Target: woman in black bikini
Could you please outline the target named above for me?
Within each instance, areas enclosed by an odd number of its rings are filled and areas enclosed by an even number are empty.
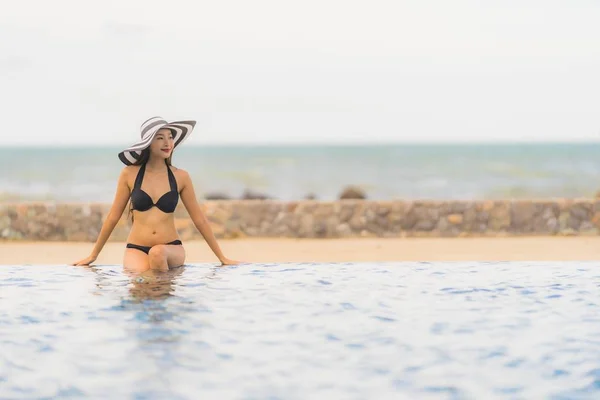
[[[148,270],[164,270],[183,265],[185,261],[185,251],[174,224],[174,212],[180,197],[193,222],[223,266],[239,263],[224,256],[216,240],[208,222],[197,201],[191,179],[188,173],[171,165],[172,151],[189,136],[195,125],[195,121],[179,121],[168,123],[160,117],[154,117],[144,122],[141,127],[141,141],[119,153],[119,158],[126,166],[121,172],[118,182],[115,198],[110,211],[102,227],[90,256],[71,265],[88,265],[95,261],[122,215],[129,199],[131,200],[132,226],[127,242],[123,264],[125,269],[134,272],[142,272]]]

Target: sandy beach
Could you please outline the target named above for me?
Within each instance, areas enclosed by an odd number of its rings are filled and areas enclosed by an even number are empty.
[[[220,240],[220,244],[226,255],[231,258],[248,262],[344,262],[425,261],[551,261],[569,261],[600,260],[600,237],[591,236],[583,237],[547,237],[456,238],[348,239],[252,239]],[[78,242],[22,242],[0,242],[0,264],[7,265],[31,264],[46,265],[66,264],[87,256],[92,247],[92,243]],[[187,263],[218,262],[204,241],[184,242],[187,253]],[[124,247],[124,243],[116,242],[108,242],[95,264],[121,264]]]

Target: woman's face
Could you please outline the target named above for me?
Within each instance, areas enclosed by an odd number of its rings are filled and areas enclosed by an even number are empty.
[[[174,146],[174,142],[172,132],[168,129],[160,129],[157,133],[153,139],[150,148],[151,155],[158,158],[167,159],[172,153]]]

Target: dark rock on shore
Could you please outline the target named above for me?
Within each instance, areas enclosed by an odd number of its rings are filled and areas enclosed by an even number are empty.
[[[250,189],[245,189],[241,197],[241,199],[246,200],[266,200],[271,198],[271,197],[267,195],[262,193],[256,192]]]
[[[339,196],[339,199],[365,199],[367,198],[366,194],[364,190],[356,186],[346,186],[342,191]]]

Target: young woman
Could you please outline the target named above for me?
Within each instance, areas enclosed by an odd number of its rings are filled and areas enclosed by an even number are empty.
[[[169,123],[159,117],[154,117],[144,122],[141,127],[141,140],[118,154],[119,159],[126,165],[119,176],[115,198],[109,213],[102,227],[96,242],[90,255],[72,265],[88,265],[95,261],[122,215],[129,200],[131,201],[129,212],[133,222],[126,246],[123,263],[124,268],[132,272],[141,272],[149,270],[166,270],[183,265],[185,261],[185,250],[175,227],[174,212],[180,198],[195,225],[223,266],[239,263],[224,256],[216,240],[208,222],[197,201],[191,179],[188,173],[171,165],[172,151],[189,136],[195,125],[196,121],[177,121]]]

